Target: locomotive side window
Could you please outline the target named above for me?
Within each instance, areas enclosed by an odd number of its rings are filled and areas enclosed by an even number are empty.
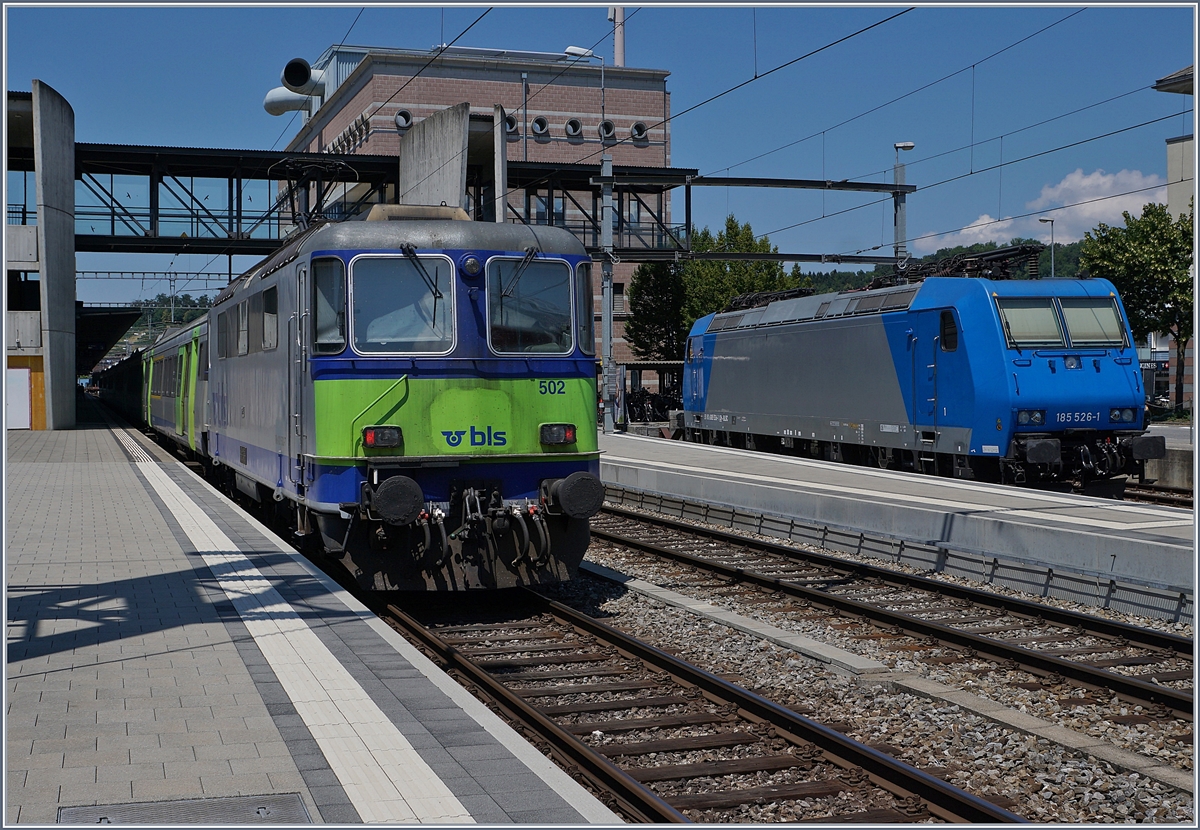
[[[262,350],[263,334],[263,292],[257,292],[249,297],[249,326],[248,349],[249,353],[257,353]]]
[[[218,359],[225,359],[228,355],[228,312],[223,312],[218,314],[217,319],[217,331],[216,338]]]
[[[262,347],[264,351],[275,349],[278,344],[278,289],[274,286],[262,291]]]
[[[344,264],[337,258],[313,259],[312,268],[313,298],[312,302],[313,318],[313,336],[314,354],[337,354],[345,348],[345,281]]]
[[[1059,299],[1069,336],[1073,346],[1109,347],[1122,348],[1126,345],[1124,330],[1114,299],[1108,297],[1104,298],[1076,297]]]
[[[198,359],[199,375],[198,380],[207,382],[209,373],[208,358],[208,345],[207,340],[202,340],[199,344]]]
[[[355,350],[363,353],[400,352],[445,353],[453,347],[454,333],[452,264],[442,257],[357,257],[351,265],[351,291],[353,315],[352,337]]]
[[[579,347],[586,355],[595,355],[594,305],[593,294],[592,271],[591,263],[581,263],[577,268],[576,291],[576,333]]]
[[[489,337],[493,350],[503,353],[568,353],[572,347],[570,270],[565,262],[527,259],[493,258],[488,265],[488,293]]]
[[[243,301],[236,306],[237,318],[237,355],[244,355],[248,353],[249,337],[249,316],[248,301]]]
[[[940,315],[940,337],[939,339],[941,351],[946,352],[953,352],[957,350],[958,342],[958,330],[952,311],[942,311]]]
[[[996,298],[1002,322],[1010,347],[1015,348],[1038,347],[1065,347],[1064,335],[1051,298]]]

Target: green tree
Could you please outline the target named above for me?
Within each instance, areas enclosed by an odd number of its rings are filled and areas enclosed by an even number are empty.
[[[187,293],[176,295],[173,300],[168,293],[161,293],[153,298],[141,301],[137,304],[147,310],[142,320],[151,319],[155,328],[160,330],[165,326],[176,325],[188,323],[204,315],[211,306],[211,298],[205,295],[194,297]]]
[[[1070,243],[1057,243],[1054,252],[1054,273],[1057,278],[1073,279],[1078,277],[1081,240]],[[1040,278],[1049,278],[1051,274],[1051,259],[1050,248],[1048,247],[1039,254],[1039,262],[1038,269]]]
[[[684,281],[681,267],[674,263],[659,262],[641,264],[633,275],[627,290],[627,299],[630,315],[626,322],[624,336],[636,356],[641,360],[674,361],[682,359],[683,348],[688,329],[684,316]]]
[[[798,286],[797,278],[786,273],[781,262],[774,261],[718,260],[693,260],[685,262],[682,270],[685,292],[684,317],[687,328],[697,319],[722,308],[735,296],[749,292],[781,290]],[[768,237],[757,238],[749,223],[740,224],[731,213],[726,220],[724,229],[714,236],[708,228],[693,232],[691,249],[697,253],[778,253],[778,247],[771,245]]]
[[[1193,289],[1190,269],[1194,261],[1193,239],[1194,203],[1185,216],[1174,219],[1164,204],[1145,204],[1140,218],[1124,212],[1125,228],[1111,227],[1103,223],[1085,235],[1081,245],[1079,264],[1090,276],[1108,279],[1120,293],[1135,338],[1141,339],[1153,332],[1170,334],[1175,338],[1176,354],[1175,407],[1182,407],[1184,369],[1186,346],[1193,334]]]

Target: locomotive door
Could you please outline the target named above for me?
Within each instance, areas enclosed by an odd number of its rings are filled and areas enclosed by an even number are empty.
[[[689,338],[687,347],[688,377],[685,387],[690,403],[690,409],[698,409],[702,393],[703,381],[703,340],[699,337]]]
[[[911,353],[913,364],[913,419],[918,435],[918,448],[931,449],[937,433],[938,399],[937,379],[939,346],[939,327],[940,311],[927,311],[916,313]]]
[[[308,283],[306,265],[298,265],[296,271],[296,285],[294,311],[289,321],[289,340],[287,419],[288,480],[297,486],[297,491],[302,491],[303,481],[303,427],[304,380],[306,365],[306,348],[305,325]]]
[[[189,344],[178,349],[177,360],[177,379],[176,400],[177,408],[175,420],[177,435],[188,435],[187,422],[189,418],[189,386],[188,382],[191,348]]]

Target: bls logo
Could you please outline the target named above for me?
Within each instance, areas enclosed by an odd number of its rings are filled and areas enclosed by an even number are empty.
[[[492,427],[488,426],[485,431],[471,427],[469,431],[470,435],[470,446],[475,447],[489,446],[496,447],[506,446],[507,441],[505,431],[494,431]],[[457,447],[461,445],[468,432],[464,430],[456,430],[452,431],[441,431],[449,447]]]

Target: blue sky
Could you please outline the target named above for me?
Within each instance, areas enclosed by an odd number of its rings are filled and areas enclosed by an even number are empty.
[[[949,245],[1026,235],[1050,240],[1037,215],[1054,216],[1057,242],[1073,241],[1100,222],[1120,225],[1122,209],[1138,214],[1146,201],[1165,201],[1166,139],[1193,132],[1192,97],[1149,90],[1155,80],[1194,63],[1195,7],[922,7],[759,79],[693,112],[682,112],[709,97],[902,11],[907,7],[742,7],[627,6],[626,64],[671,71],[673,164],[717,175],[890,181],[895,142],[913,141],[917,148],[904,154],[908,182],[921,188],[908,201],[909,248],[919,255]],[[6,89],[29,90],[33,77],[49,83],[69,100],[75,111],[77,141],[261,149],[284,147],[299,122],[266,114],[261,101],[290,57],[313,59],[337,42],[422,49],[453,40],[487,7],[340,6],[326,7],[6,7]],[[891,206],[874,195],[700,187],[694,191],[694,220],[715,230],[731,212],[788,253],[891,252]],[[521,7],[498,5],[457,44],[559,52],[567,45],[592,46],[611,59],[612,41],[605,6]],[[159,258],[80,254],[79,269],[201,270],[209,257]],[[140,285],[80,284],[79,298],[88,301],[142,297]]]

